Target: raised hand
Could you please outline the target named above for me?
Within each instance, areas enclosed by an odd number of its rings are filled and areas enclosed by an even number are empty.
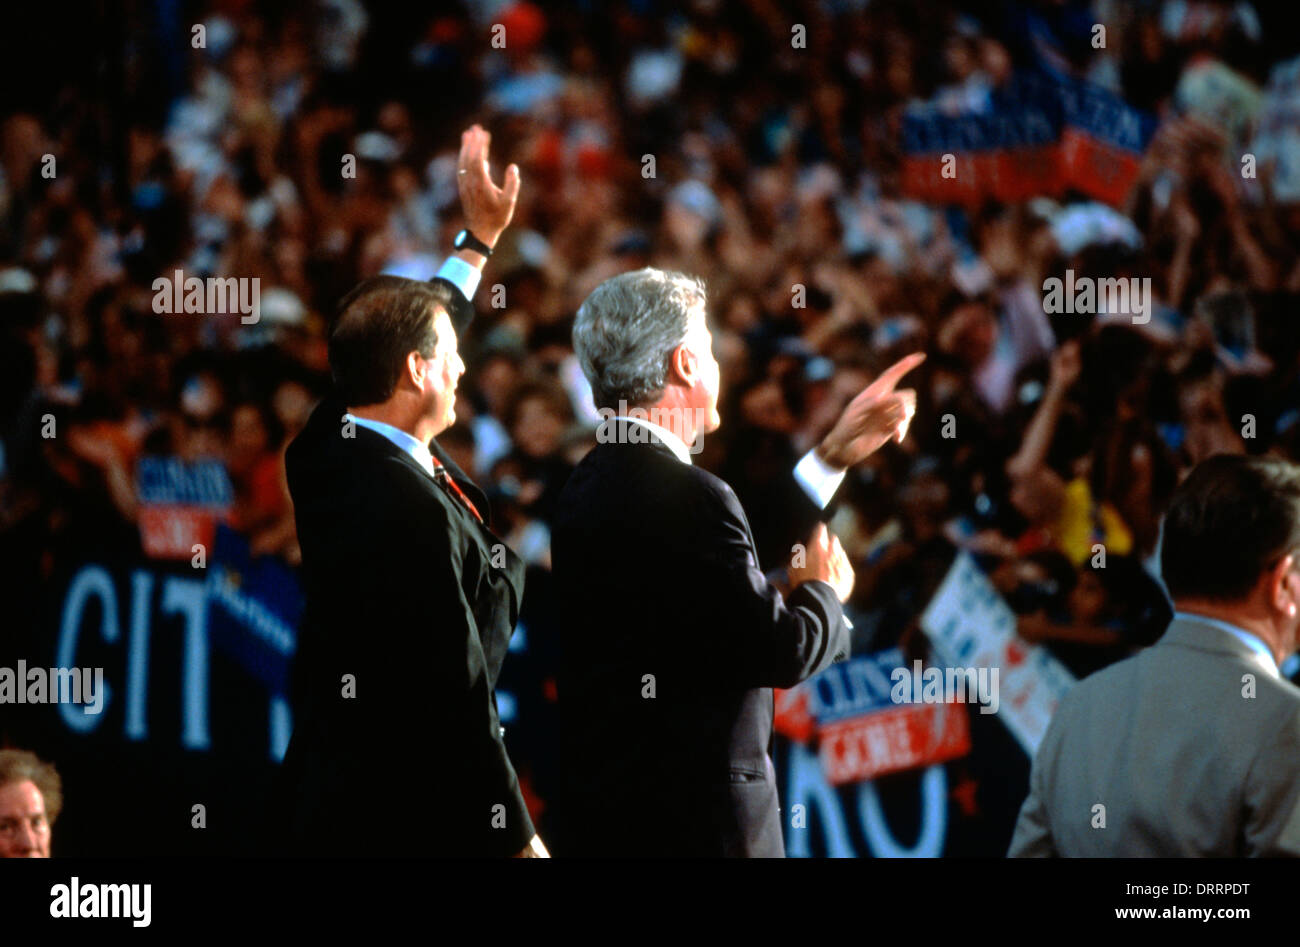
[[[916,392],[912,389],[894,390],[902,377],[925,360],[925,353],[913,353],[896,362],[849,402],[832,428],[815,450],[821,460],[833,468],[846,469],[860,462],[891,439],[902,443],[916,408]]]
[[[493,247],[512,219],[520,188],[520,170],[514,162],[506,168],[503,187],[496,187],[491,178],[488,163],[488,157],[491,135],[476,123],[463,133],[458,162],[458,186],[467,229],[477,238]]]
[[[1080,345],[1077,339],[1072,339],[1061,345],[1051,356],[1049,377],[1050,383],[1063,391],[1071,386],[1080,376],[1082,368],[1081,352]]]

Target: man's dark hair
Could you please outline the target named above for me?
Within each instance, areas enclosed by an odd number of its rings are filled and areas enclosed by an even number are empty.
[[[1278,458],[1218,455],[1201,462],[1175,491],[1164,524],[1161,558],[1162,576],[1171,598],[1190,597],[1229,602],[1245,599],[1263,573],[1292,551],[1300,554],[1300,466]]]
[[[381,403],[391,396],[405,367],[406,357],[412,350],[430,358],[438,341],[433,322],[438,308],[452,314],[454,305],[451,288],[441,282],[427,283],[396,276],[378,276],[363,281],[343,299],[328,339],[328,354],[332,377],[338,395],[346,405],[357,407]]]

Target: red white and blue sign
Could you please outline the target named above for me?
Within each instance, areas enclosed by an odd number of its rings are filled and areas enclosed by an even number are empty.
[[[971,747],[967,711],[960,703],[899,703],[892,697],[900,668],[909,678],[914,672],[905,666],[903,652],[897,647],[837,664],[794,689],[778,693],[775,726],[780,733],[802,743],[815,737],[825,778],[830,785],[857,783],[896,772],[925,767],[966,755]]]
[[[904,116],[902,132],[902,191],[916,199],[973,206],[988,198],[1012,202],[1039,196],[1060,196],[1071,189],[1118,207],[1137,177],[1141,160],[1155,130],[1156,118],[1131,106],[1107,89],[1079,80],[1041,74],[1021,73],[995,94],[989,112],[950,115],[927,106],[912,109]]]

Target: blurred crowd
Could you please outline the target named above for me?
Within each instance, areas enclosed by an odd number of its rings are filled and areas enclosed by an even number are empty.
[[[432,277],[460,226],[454,163],[461,129],[477,121],[493,132],[493,159],[521,165],[520,204],[478,291],[454,427],[439,440],[491,495],[497,530],[529,563],[529,684],[518,684],[520,726],[541,727],[554,692],[547,668],[549,513],[569,471],[594,441],[594,413],[569,341],[574,310],[604,277],[650,264],[703,277],[723,381],[722,426],[695,459],[736,488],[768,569],[787,557],[788,471],[880,367],[915,349],[930,357],[909,379],[920,407],[905,444],[886,447],[845,481],[832,522],[859,574],[849,607],[860,652],[915,639],[918,618],[959,548],[975,553],[1019,616],[1020,630],[1081,676],[1155,640],[1169,615],[1155,568],[1161,510],[1182,473],[1213,452],[1278,452],[1300,460],[1295,303],[1300,287],[1300,71],[1273,6],[1222,0],[932,2],[928,0],[630,0],[624,3],[461,2],[403,7],[339,0],[270,4],[230,0],[195,5],[137,4],[123,12],[106,84],[53,75],[41,106],[9,110],[0,126],[0,541],[21,582],[46,580],[66,529],[140,555],[138,461],[147,455],[219,461],[230,480],[229,524],[248,539],[253,555],[299,561],[282,454],[328,383],[324,330],[339,298],[360,279],[382,272]],[[916,202],[900,190],[900,124],[910,108],[979,113],[1014,73],[1068,75],[1104,86],[1160,121],[1126,204],[1110,208],[1075,194],[957,209]],[[1043,280],[1065,275],[1151,279],[1153,318],[1043,312]],[[260,278],[261,318],[155,312],[153,281],[173,274]],[[529,791],[546,782],[535,760]]]

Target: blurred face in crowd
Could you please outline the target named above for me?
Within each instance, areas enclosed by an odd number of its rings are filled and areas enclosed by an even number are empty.
[[[894,96],[900,98],[905,98],[911,95],[913,83],[913,75],[910,51],[891,46],[886,60],[885,77],[887,87]]]
[[[477,385],[491,412],[500,416],[504,409],[506,400],[511,389],[517,384],[519,373],[517,367],[511,359],[503,356],[495,356],[488,359],[477,372]]]
[[[978,366],[985,362],[992,353],[996,342],[997,324],[993,314],[986,306],[976,302],[963,305],[956,310],[951,318],[960,325],[959,344],[958,354],[970,365]]]
[[[9,858],[29,857],[34,858],[50,858],[51,828],[47,818],[43,796],[35,783],[27,780],[0,785],[0,857]]]
[[[786,433],[792,432],[797,425],[797,420],[790,410],[780,384],[776,380],[768,379],[748,390],[741,399],[740,407],[741,415],[747,424],[763,429]]]
[[[189,460],[201,457],[220,456],[223,446],[223,435],[219,414],[224,405],[224,394],[219,383],[209,374],[201,373],[188,379],[182,388],[180,402],[178,447],[180,455]]]
[[[243,470],[269,448],[268,433],[256,405],[244,404],[237,407],[232,414],[231,419],[229,454],[232,466]]]
[[[296,433],[304,426],[309,415],[314,401],[309,391],[302,385],[297,382],[285,381],[278,386],[272,399],[272,407],[278,419],[288,432]]]
[[[1049,471],[1041,470],[1029,475],[1018,478],[1012,487],[1009,496],[1012,505],[1032,524],[1036,526],[1049,525],[1055,522],[1060,515],[1062,507],[1062,498],[1058,483]]]
[[[936,367],[931,373],[930,379],[931,383],[930,393],[933,403],[937,405],[943,405],[960,393],[965,383],[963,376],[955,372]]]
[[[510,433],[512,438],[523,453],[534,458],[543,458],[558,450],[564,428],[564,421],[543,397],[528,397],[517,408],[515,423]]]
[[[757,303],[753,296],[746,294],[739,294],[732,299],[727,308],[725,319],[725,324],[727,328],[740,333],[748,332],[760,326],[762,319]]]
[[[950,491],[946,483],[939,477],[932,474],[923,474],[914,478],[900,490],[900,501],[913,537],[919,542],[927,541],[941,533],[944,519],[949,506]]]
[[[1000,84],[1010,76],[1012,65],[1007,49],[1000,43],[991,39],[983,39],[979,46],[980,63],[984,72],[993,80],[994,84]]]
[[[1100,578],[1093,570],[1085,568],[1079,571],[1078,580],[1075,586],[1070,592],[1069,599],[1071,613],[1078,620],[1087,622],[1098,620],[1102,614],[1107,603],[1107,595],[1105,587]]]
[[[969,44],[966,40],[959,38],[953,38],[946,46],[944,56],[945,63],[952,78],[958,81],[964,81],[972,72],[975,64]]]
[[[202,416],[183,411],[180,416],[180,437],[178,441],[178,454],[189,461],[199,458],[220,456],[222,451],[222,437],[221,424],[215,416]]]

